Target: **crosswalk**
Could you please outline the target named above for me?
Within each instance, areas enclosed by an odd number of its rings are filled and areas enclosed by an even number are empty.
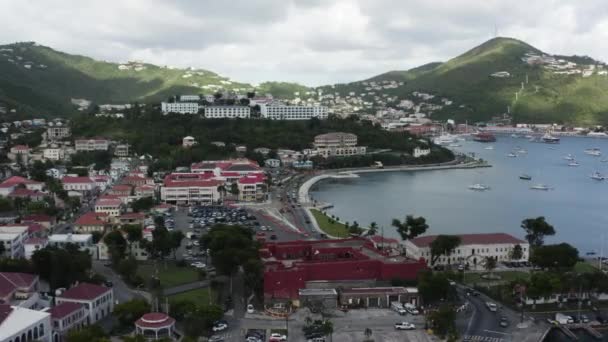
[[[489,342],[503,342],[506,341],[502,338],[493,337],[476,335],[471,336],[467,335],[465,335],[463,341],[470,341]]]

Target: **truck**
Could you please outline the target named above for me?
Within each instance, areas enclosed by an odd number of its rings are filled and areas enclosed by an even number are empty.
[[[570,324],[574,323],[574,321],[572,317],[561,313],[556,313],[555,316],[555,321],[559,323],[560,324]]]
[[[391,302],[391,309],[401,315],[405,315],[407,312],[403,307],[401,303],[399,302]]]

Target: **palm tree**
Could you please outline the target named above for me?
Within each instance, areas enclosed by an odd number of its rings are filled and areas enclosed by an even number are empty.
[[[371,222],[369,228],[366,233],[365,235],[367,236],[371,236],[376,235],[378,228],[378,226],[376,222]]]
[[[401,221],[397,219],[393,219],[392,226],[395,227],[402,239],[404,241],[412,239],[426,232],[429,227],[426,223],[426,219],[423,217],[418,217],[416,218],[411,215],[407,215],[404,221]]]

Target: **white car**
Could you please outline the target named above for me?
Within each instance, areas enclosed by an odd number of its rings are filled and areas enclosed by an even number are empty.
[[[226,330],[228,327],[228,325],[224,323],[221,323],[214,325],[212,329],[215,332]]]
[[[255,309],[254,311],[254,308],[252,304],[248,304],[250,305],[247,305],[247,313],[251,313],[250,314],[254,313]]]
[[[399,322],[395,324],[395,329],[400,330],[411,330],[415,329],[415,325],[407,322]]]
[[[196,268],[202,269],[206,267],[206,265],[204,263],[200,262],[195,262],[191,263],[191,267],[192,266]]]
[[[269,341],[287,341],[287,336],[279,333],[272,333],[269,338]]]

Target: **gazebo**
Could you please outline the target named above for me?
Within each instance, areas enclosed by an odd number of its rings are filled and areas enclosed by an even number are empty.
[[[163,338],[173,338],[174,332],[175,319],[172,318],[164,313],[155,312],[145,314],[135,322],[136,334],[143,335],[146,339],[155,340]]]

